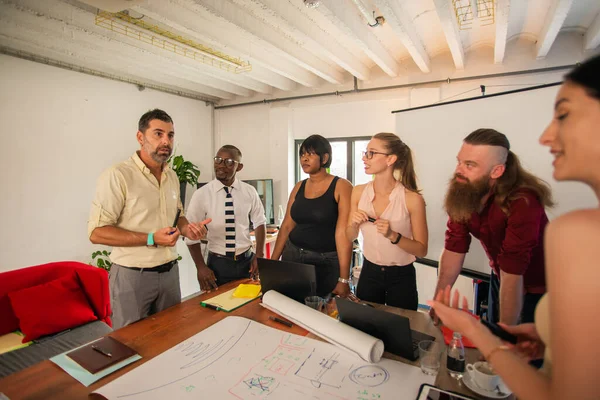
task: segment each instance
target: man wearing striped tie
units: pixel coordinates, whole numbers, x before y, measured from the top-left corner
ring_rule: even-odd
[[[266,234],[266,221],[264,207],[255,188],[236,178],[236,173],[243,168],[241,151],[232,144],[221,147],[214,158],[214,169],[216,178],[196,191],[191,198],[187,213],[188,221],[202,221],[208,218],[212,218],[207,236],[208,244],[208,257],[206,263],[202,255],[199,241],[185,239],[197,269],[197,275],[201,290],[208,291],[228,282],[243,278],[253,277],[257,271],[257,257],[263,257]],[[254,229],[256,240],[256,255],[253,251],[250,233],[250,221]]]

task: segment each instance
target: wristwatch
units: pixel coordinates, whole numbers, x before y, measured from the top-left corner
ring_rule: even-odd
[[[147,246],[150,247],[157,247],[157,246],[154,241],[154,233],[149,233],[147,237]]]
[[[339,277],[338,280],[338,282],[346,284],[349,283],[349,279],[347,279]]]
[[[402,237],[402,236],[399,232],[397,237],[396,240],[392,241],[390,241],[391,243],[395,245],[396,243],[397,245]]]

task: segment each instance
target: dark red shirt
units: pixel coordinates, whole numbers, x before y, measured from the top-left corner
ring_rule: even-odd
[[[490,266],[496,274],[500,277],[500,270],[510,274],[523,275],[524,279],[525,293],[545,293],[546,289],[545,278],[545,269],[543,245],[543,236],[548,219],[543,206],[535,194],[527,190],[522,190],[519,197],[510,204],[508,215],[490,198],[481,213],[474,213],[468,223],[464,224],[448,221],[445,237],[445,248],[450,251],[458,253],[468,253],[472,235],[480,241],[490,261]]]

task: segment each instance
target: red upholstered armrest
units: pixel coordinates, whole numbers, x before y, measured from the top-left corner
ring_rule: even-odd
[[[81,283],[90,303],[93,307],[97,317],[112,327],[110,298],[108,275],[107,271],[103,269],[84,264],[81,264],[75,268],[78,276],[79,276]]]
[[[84,291],[98,318],[112,327],[111,314],[108,275],[105,270],[75,261],[64,261],[23,268],[5,272],[0,274],[0,336],[19,329],[18,320],[14,314],[8,295],[11,292],[42,284],[59,278],[75,270],[78,276]]]

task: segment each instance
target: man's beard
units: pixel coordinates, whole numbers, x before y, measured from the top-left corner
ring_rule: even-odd
[[[449,216],[452,221],[462,223],[467,223],[470,219],[473,213],[478,212],[482,206],[481,201],[485,195],[489,194],[490,188],[490,179],[487,175],[473,182],[468,181],[463,183],[456,180],[457,176],[466,179],[464,176],[455,174],[449,183],[449,187],[445,197],[444,207]]]
[[[150,143],[146,141],[145,140],[144,145],[146,151],[154,161],[161,164],[166,162],[171,155],[172,153],[172,148],[167,146],[165,147],[157,147],[156,149],[152,149]],[[168,153],[158,153],[160,152],[158,151],[163,149],[168,149]]]

